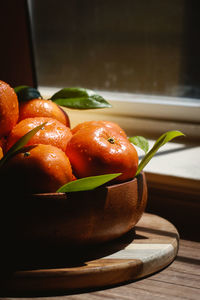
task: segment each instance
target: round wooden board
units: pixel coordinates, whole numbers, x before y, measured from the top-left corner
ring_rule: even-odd
[[[177,230],[171,223],[164,219],[155,215],[145,213],[135,228],[120,239],[98,246],[87,249],[87,255],[83,256],[83,252],[80,252],[80,261],[70,263],[63,259],[63,264],[51,266],[33,267],[24,269],[0,274],[0,295],[38,295],[56,293],[68,293],[80,290],[95,288],[100,288],[135,280],[151,274],[162,269],[172,262],[176,256],[178,249],[178,244],[179,236]],[[79,249],[76,251],[83,251]]]

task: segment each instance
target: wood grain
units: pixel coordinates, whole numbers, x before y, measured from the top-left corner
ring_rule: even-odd
[[[91,290],[87,290],[84,294],[77,291],[72,295],[61,293],[57,296],[51,292],[46,296],[34,298],[33,297],[23,298],[23,300],[31,300],[35,299],[40,300],[98,300],[102,299],[111,300],[115,299],[126,300],[146,300],[153,299],[157,300],[164,299],[180,300],[184,299],[195,300],[199,299],[200,292],[199,288],[200,284],[200,270],[199,266],[200,262],[200,243],[184,240],[180,240],[178,255],[173,263],[162,271],[141,280],[132,282],[130,283],[112,287],[107,289]],[[6,298],[5,296],[4,300],[19,300],[19,298]],[[184,296],[182,295],[184,290]]]
[[[39,295],[42,293],[60,293],[73,292],[79,290],[98,288],[103,288],[126,282],[135,280],[156,272],[162,269],[172,262],[177,254],[179,237],[175,227],[167,221],[155,215],[145,214],[139,222],[136,228],[120,239],[101,245],[92,248],[87,258],[73,266],[60,265],[59,266],[41,268],[17,270],[10,272],[9,275],[1,274],[0,290],[8,294],[29,294],[33,293]]]

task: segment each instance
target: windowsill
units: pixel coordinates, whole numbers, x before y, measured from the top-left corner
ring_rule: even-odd
[[[103,119],[117,122],[123,128],[126,130],[127,134],[131,136],[136,135],[143,135],[149,138],[157,139],[159,135],[170,130],[180,130],[187,136],[187,142],[199,141],[200,129],[200,100],[183,98],[172,97],[141,95],[126,93],[116,93],[100,91],[98,93],[108,100],[111,105],[112,103],[112,108],[85,111],[71,110],[67,109],[67,111],[71,116],[72,126],[85,120]],[[42,86],[38,88],[43,96],[47,99],[62,88],[48,87],[44,87]]]
[[[200,149],[200,145],[187,145],[182,143],[178,143],[170,142],[162,147],[145,168],[144,170],[148,181],[153,187],[159,186],[169,190],[180,190],[183,194],[183,192],[191,194],[200,194],[200,155],[199,157]],[[151,140],[150,143],[150,147],[155,143]]]

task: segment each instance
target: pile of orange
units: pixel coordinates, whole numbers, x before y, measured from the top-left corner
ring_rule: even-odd
[[[27,145],[16,154],[7,160],[0,171],[1,180],[11,182],[15,191],[30,193],[36,193],[55,192],[60,186],[77,178],[81,178],[91,176],[112,173],[122,173],[117,179],[118,182],[128,180],[134,177],[138,166],[138,156],[134,147],[129,141],[123,129],[115,123],[107,121],[92,121],[81,123],[71,130],[69,117],[66,112],[51,100],[35,99],[20,103],[12,87],[0,80],[0,159],[18,139],[35,127],[46,122],[43,128],[38,131],[29,141]]]

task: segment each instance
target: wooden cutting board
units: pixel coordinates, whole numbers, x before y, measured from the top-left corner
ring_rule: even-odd
[[[104,245],[98,246],[88,249],[87,254],[85,257],[81,251],[80,255],[81,259],[77,262],[70,263],[63,259],[63,264],[51,266],[29,268],[0,274],[0,296],[5,295],[37,295],[61,293],[69,293],[75,291],[94,288],[102,288],[135,280],[154,273],[162,269],[172,262],[176,256],[178,249],[178,244],[179,236],[177,230],[171,223],[164,219],[155,215],[145,213],[135,228],[120,239],[108,243]]]

